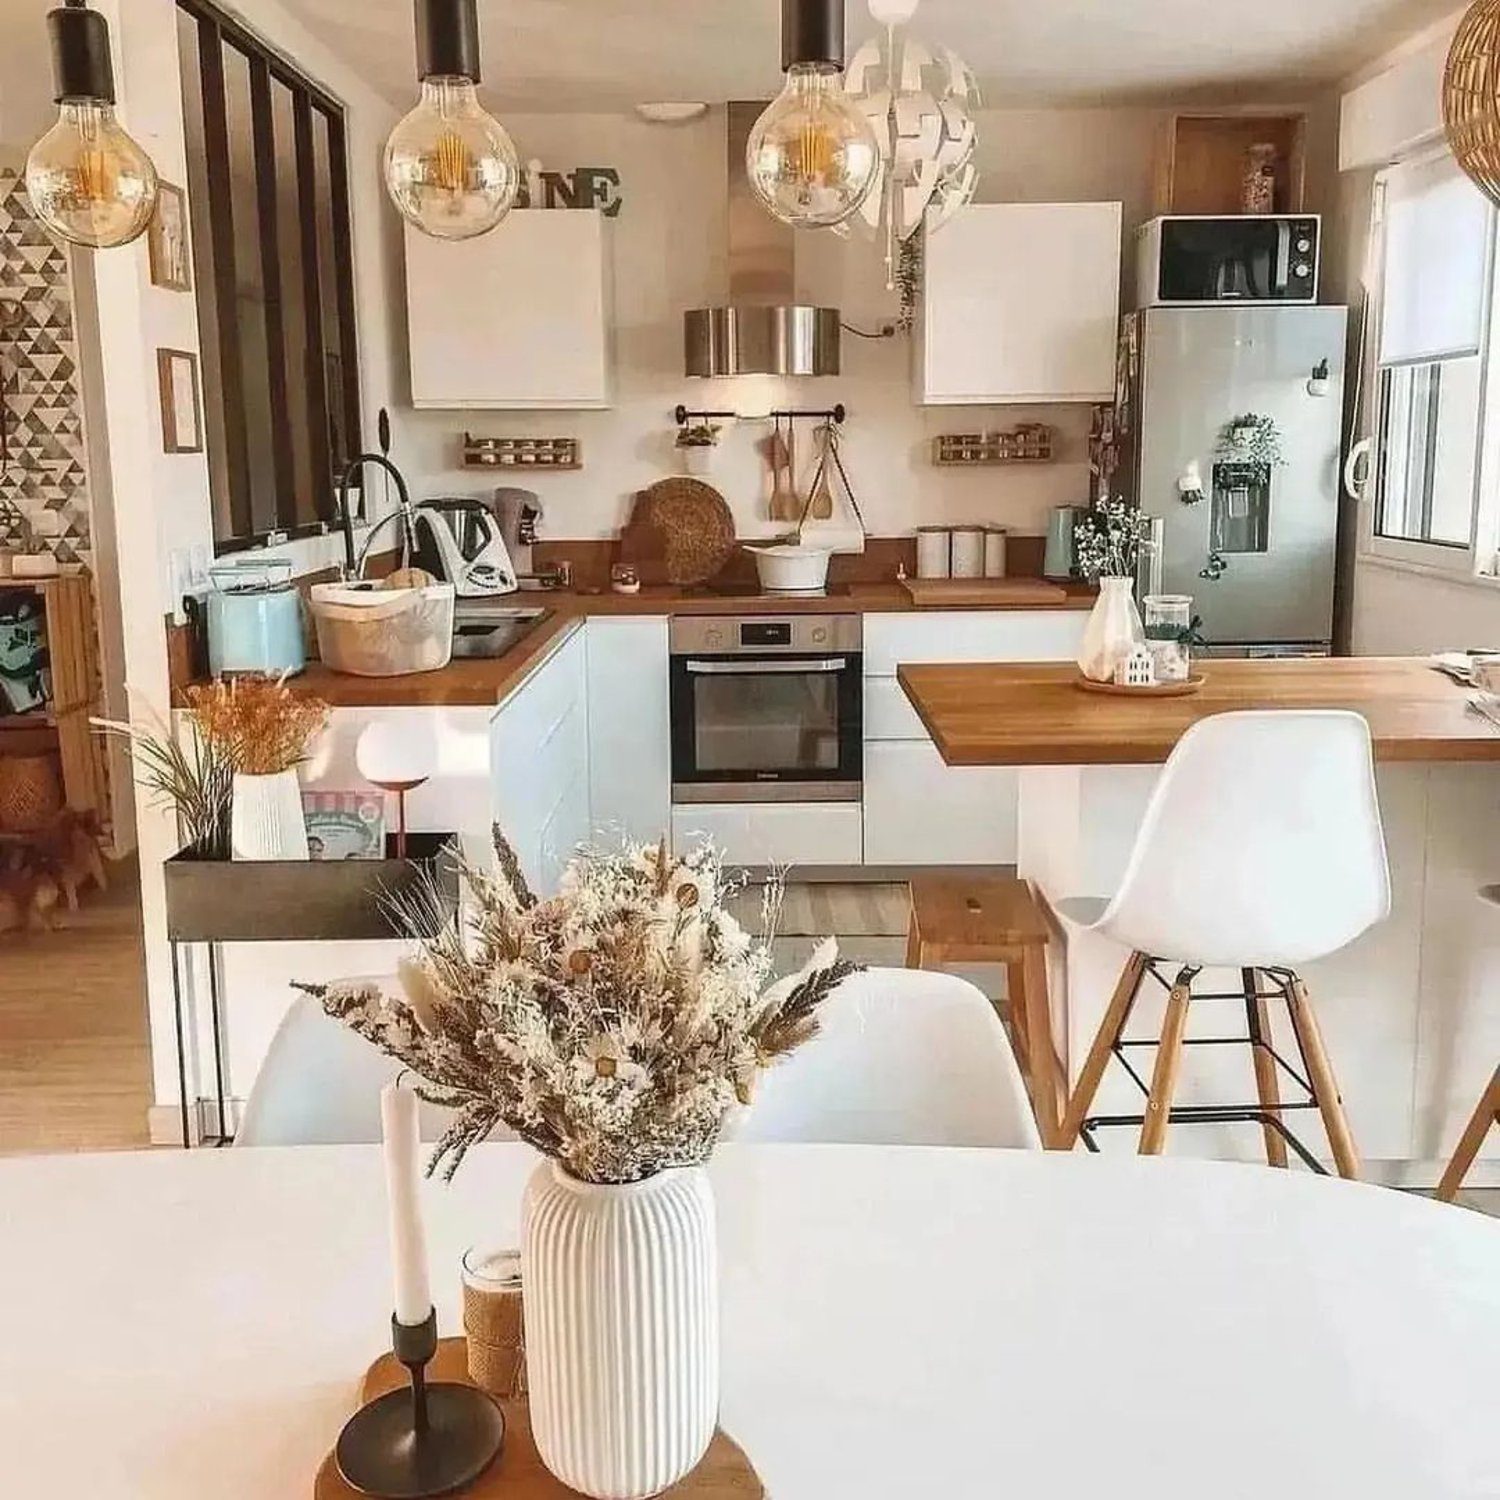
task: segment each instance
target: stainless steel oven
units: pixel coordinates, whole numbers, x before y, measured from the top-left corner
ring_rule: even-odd
[[[863,746],[861,620],[858,614],[735,617],[689,616],[672,618],[670,629],[673,802],[859,801],[862,790]]]

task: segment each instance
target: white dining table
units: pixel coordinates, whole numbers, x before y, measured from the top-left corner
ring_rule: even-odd
[[[1263,1500],[1266,1495],[1442,1500],[1500,1497],[1500,1222],[1385,1189],[1231,1163],[973,1150],[770,1145],[723,1147],[712,1167],[719,1214],[723,1316],[722,1423],[750,1455],[774,1500],[865,1500],[1018,1496],[1119,1500]],[[0,1494],[35,1500],[302,1500],[352,1404],[362,1371],[387,1346],[390,1299],[381,1155],[376,1147],[302,1148],[12,1158],[0,1162]],[[471,1244],[516,1244],[522,1185],[536,1158],[521,1145],[476,1148],[453,1182],[424,1188],[433,1275],[442,1331],[458,1330],[460,1253]]]

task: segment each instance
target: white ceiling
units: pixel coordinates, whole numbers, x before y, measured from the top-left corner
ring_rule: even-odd
[[[979,74],[989,106],[1054,102],[1137,102],[1280,94],[1337,80],[1414,31],[1455,10],[1456,0],[1134,0],[923,0],[913,28],[917,35],[952,46]],[[481,0],[487,99],[495,110],[620,109],[642,100],[766,98],[778,87],[779,0]],[[284,5],[395,103],[410,100],[413,87],[412,16],[408,0],[283,0]],[[862,0],[847,0],[852,49],[871,27]]]

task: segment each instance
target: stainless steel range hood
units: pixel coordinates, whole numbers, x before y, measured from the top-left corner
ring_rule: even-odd
[[[729,302],[725,305],[692,309],[684,314],[685,373],[689,376],[716,377],[758,374],[783,376],[836,375],[840,372],[840,310],[795,303],[795,231],[771,218],[755,196],[745,175],[745,144],[764,104],[734,101],[727,105]]]

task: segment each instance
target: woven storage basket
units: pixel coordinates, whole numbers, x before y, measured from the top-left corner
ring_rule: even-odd
[[[330,669],[355,675],[381,677],[433,671],[446,667],[451,659],[456,590],[450,582],[419,588],[369,590],[333,584],[313,585],[310,598],[320,657]]]
[[[64,800],[57,762],[53,755],[0,756],[0,833],[19,834],[34,833],[48,826],[62,809]]]

